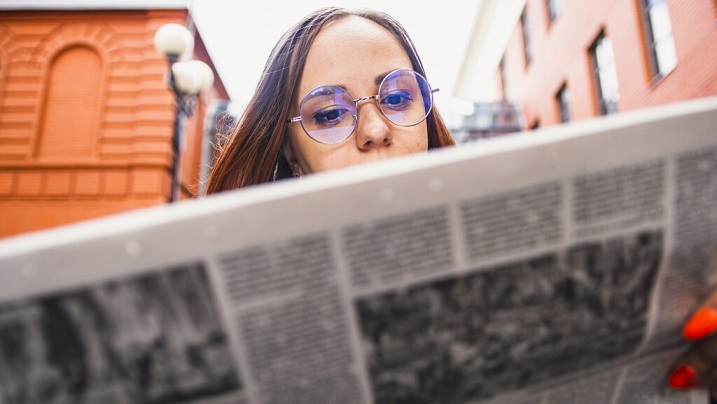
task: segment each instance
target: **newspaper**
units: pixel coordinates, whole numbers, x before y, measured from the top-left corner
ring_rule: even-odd
[[[156,403],[179,402],[234,403],[506,402],[515,403],[707,403],[706,391],[676,392],[666,387],[667,376],[687,347],[680,337],[681,324],[717,282],[717,97],[629,113],[445,150],[394,159],[145,210],[0,241],[0,403]]]

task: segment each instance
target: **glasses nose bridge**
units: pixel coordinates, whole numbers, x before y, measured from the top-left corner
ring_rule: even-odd
[[[383,112],[380,105],[380,94],[375,94],[377,95],[361,97],[353,100],[354,103],[356,108],[356,114],[355,118],[357,123],[358,123],[359,108],[359,103],[363,102],[364,101],[375,100],[376,102],[376,107],[382,116]]]
[[[357,111],[358,111],[359,107],[359,103],[373,99],[374,100],[378,102],[380,94],[378,94],[371,96],[367,96],[359,98],[353,100],[354,103]],[[381,104],[377,104],[378,107]]]

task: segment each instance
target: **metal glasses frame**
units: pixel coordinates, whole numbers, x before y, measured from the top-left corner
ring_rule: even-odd
[[[337,144],[342,142],[349,138],[353,133],[358,125],[358,104],[363,101],[374,100],[378,103],[378,109],[385,118],[394,125],[404,127],[409,127],[417,125],[424,121],[428,116],[433,108],[433,94],[441,90],[437,88],[433,89],[427,79],[419,73],[409,69],[396,69],[385,76],[379,85],[379,91],[388,78],[395,73],[402,71],[407,71],[423,79],[428,85],[431,102],[431,106],[422,119],[415,123],[408,125],[403,125],[393,122],[385,113],[381,107],[379,98],[381,94],[380,93],[372,96],[367,96],[354,99],[351,101],[355,104],[356,112],[355,119],[356,121],[350,133],[344,139],[339,142],[329,144]],[[323,85],[314,88],[303,98],[300,107],[299,115],[286,120],[287,123],[301,122],[301,110],[308,95],[319,88],[326,87],[336,87],[332,86]],[[302,122],[302,127],[303,131],[313,140],[323,144],[327,144],[319,141],[310,135],[307,131]],[[344,91],[349,95],[351,94],[346,90],[342,89]]]

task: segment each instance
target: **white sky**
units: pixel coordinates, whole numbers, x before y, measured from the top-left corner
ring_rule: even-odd
[[[253,93],[263,66],[273,46],[284,32],[307,14],[321,7],[329,5],[349,8],[366,7],[386,12],[402,23],[412,37],[424,64],[431,86],[442,89],[436,96],[436,103],[440,105],[450,97],[480,0],[336,0],[330,3],[323,0],[195,0],[193,4],[193,16],[212,58],[233,101],[243,108]]]

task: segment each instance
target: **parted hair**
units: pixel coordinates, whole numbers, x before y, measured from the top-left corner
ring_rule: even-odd
[[[402,26],[392,17],[384,13],[367,9],[349,10],[341,8],[330,7],[320,9],[309,15],[286,32],[274,47],[267,61],[256,90],[241,117],[222,146],[207,183],[207,194],[210,194],[291,177],[292,171],[289,164],[281,154],[287,131],[287,121],[290,117],[292,101],[295,97],[308,53],[317,33],[328,23],[345,17],[356,16],[368,19],[382,26],[396,38],[411,60],[413,69],[425,77],[425,72],[412,40]],[[429,149],[453,145],[454,141],[435,107],[426,119]]]

